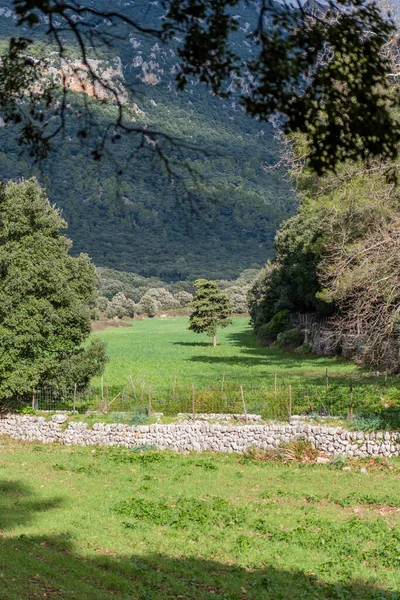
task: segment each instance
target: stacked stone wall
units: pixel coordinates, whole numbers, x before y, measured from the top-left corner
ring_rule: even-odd
[[[273,449],[283,442],[289,442],[298,438],[310,441],[315,448],[329,456],[341,455],[351,457],[360,457],[377,456],[392,457],[400,455],[400,432],[356,432],[337,427],[315,425],[294,421],[290,424],[225,425],[203,422],[190,422],[171,424],[161,424],[130,426],[122,424],[112,424],[96,423],[91,427],[82,422],[71,422],[62,424],[54,421],[49,421],[42,417],[9,415],[0,419],[0,434],[24,441],[84,446],[119,446],[129,448],[140,446],[152,446],[162,450],[167,449],[180,452],[195,451],[235,452],[242,453],[251,447]]]

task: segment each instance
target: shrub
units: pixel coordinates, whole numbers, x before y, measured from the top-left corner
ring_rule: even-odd
[[[154,299],[150,296],[146,294],[147,295],[143,296],[138,306],[139,315],[140,314],[145,314],[149,317],[152,318],[156,316],[157,312],[157,304]]]
[[[296,348],[296,352],[299,354],[303,354],[302,355],[311,353],[312,351],[311,346],[309,342],[303,342],[300,346]]]
[[[304,342],[304,338],[305,338],[304,334],[301,330],[297,329],[290,329],[283,332],[278,335],[277,342],[277,346],[284,348],[289,348],[294,349],[302,346]]]
[[[188,306],[193,299],[193,295],[190,293],[183,290],[181,290],[175,294],[175,300],[179,303],[179,307],[184,307]]]
[[[97,299],[97,305],[98,309],[102,312],[105,312],[107,309],[109,304],[109,300],[104,296],[99,296]]]
[[[180,305],[177,300],[166,288],[150,288],[146,293],[145,297],[150,297],[156,304],[157,310],[166,310],[176,308]],[[141,301],[143,301],[143,297]]]
[[[36,411],[32,408],[28,406],[24,406],[17,409],[17,413],[21,415],[35,415],[36,413]]]
[[[290,321],[290,314],[288,310],[282,310],[275,314],[269,323],[260,326],[257,331],[257,335],[261,343],[268,344],[272,343],[276,340],[278,335],[283,332],[288,328]]]
[[[111,301],[107,303],[105,310],[105,316],[108,318],[112,318],[116,317],[121,318],[126,316],[133,318],[135,313],[136,307],[135,303],[132,299],[128,298],[121,292],[120,292],[114,296]]]
[[[355,415],[349,420],[349,424],[350,428],[355,430],[362,431],[377,431],[386,429],[387,425],[380,415],[365,415],[359,414],[361,415]]]
[[[295,439],[290,442],[281,442],[280,445],[272,449],[267,449],[256,447],[252,447],[248,449],[244,456],[247,459],[260,462],[275,461],[279,461],[284,463],[293,461],[296,462],[311,462],[315,461],[319,454],[318,450],[313,447],[310,441],[301,439]]]
[[[232,310],[235,313],[243,314],[248,312],[247,297],[248,287],[244,286],[234,285],[226,289],[226,293],[229,299],[231,304]]]

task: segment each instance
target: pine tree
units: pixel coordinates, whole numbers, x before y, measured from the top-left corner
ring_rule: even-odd
[[[188,329],[198,333],[206,333],[213,338],[213,346],[217,346],[216,339],[216,333],[217,327],[226,327],[232,323],[231,317],[232,311],[228,297],[220,292],[216,282],[204,279],[200,279],[195,282],[196,292],[195,296],[191,304],[194,310],[190,317],[190,324]]]
[[[0,400],[5,401],[16,396],[29,397],[32,393],[32,388],[54,383],[68,385],[75,383],[82,388],[87,384],[91,376],[102,373],[106,361],[105,346],[100,340],[94,340],[90,345],[81,346],[91,333],[91,316],[96,301],[96,272],[87,255],[69,256],[71,242],[59,232],[67,226],[56,208],[52,207],[35,179],[0,186]]]

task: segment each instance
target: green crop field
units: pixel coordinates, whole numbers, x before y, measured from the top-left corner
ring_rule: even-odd
[[[140,453],[123,449],[94,449],[35,445],[1,438],[0,444],[0,600],[58,599],[63,600],[159,600],[167,599],[206,600],[217,598],[228,600],[362,600],[398,600],[400,596],[400,538],[399,461],[349,461],[345,472],[342,463],[329,465],[262,463],[232,455],[183,455],[148,451]]]
[[[379,415],[383,422],[398,423],[400,402],[399,379],[390,377],[386,385],[384,374],[378,377],[359,370],[354,364],[337,359],[285,353],[280,349],[263,348],[258,345],[247,318],[235,318],[233,325],[219,332],[218,347],[213,348],[208,337],[187,331],[188,320],[184,316],[175,318],[134,320],[131,327],[108,329],[94,334],[107,342],[110,360],[104,375],[104,386],[109,386],[110,400],[121,394],[113,405],[114,410],[122,410],[134,400],[145,406],[150,395],[153,409],[169,414],[191,410],[192,396],[195,396],[196,411],[219,412],[242,411],[241,385],[248,410],[259,412],[270,418],[287,418],[290,393],[293,412],[314,412],[323,410],[335,415],[345,415],[352,412]],[[99,394],[100,383],[99,378],[92,383]],[[120,402],[126,397],[128,403]]]

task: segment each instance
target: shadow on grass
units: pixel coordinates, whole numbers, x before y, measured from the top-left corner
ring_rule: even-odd
[[[61,600],[148,600],[179,599],[188,600],[209,600],[217,598],[228,600],[283,600],[292,599],[319,600],[333,599],[350,600],[399,600],[399,594],[359,583],[348,583],[326,584],[315,576],[296,571],[268,566],[261,568],[248,569],[191,556],[173,557],[161,554],[147,554],[130,553],[128,546],[125,555],[117,555],[106,548],[96,547],[93,537],[89,546],[92,556],[79,556],[73,540],[68,533],[44,536],[12,535],[9,530],[14,526],[28,523],[34,519],[36,514],[59,506],[60,498],[43,503],[37,499],[30,488],[18,482],[2,481],[0,485],[0,505],[2,521],[0,540],[0,598],[6,600],[30,600],[36,598],[49,598]],[[192,552],[197,550],[193,545]]]
[[[113,556],[105,549],[97,549],[98,554],[90,558],[77,555],[72,540],[66,535],[42,537],[26,537],[0,540],[0,557],[1,569],[7,571],[7,578],[0,578],[0,597],[9,600],[19,600],[48,597],[63,600],[107,600],[114,598],[121,600],[162,600],[166,599],[205,600],[220,598],[227,600],[286,600],[290,599],[321,600],[331,599],[342,600],[399,600],[399,594],[359,583],[348,583],[326,584],[313,575],[267,566],[260,569],[248,569],[193,557],[174,558],[162,554]]]
[[[241,366],[245,367],[262,366],[277,368],[281,371],[286,370],[299,369],[299,375],[304,375],[304,363],[312,363],[313,370],[317,367],[321,369],[321,373],[318,373],[317,377],[323,377],[322,369],[331,368],[335,364],[345,364],[343,360],[324,357],[318,357],[314,355],[305,355],[291,354],[279,349],[262,347],[258,343],[255,335],[252,329],[249,328],[244,331],[229,333],[226,336],[229,346],[238,348],[239,352],[237,356],[218,356],[212,353],[206,356],[193,356],[189,359],[193,362],[200,362],[208,364],[224,364],[228,366]],[[191,342],[177,341],[172,344],[187,347],[208,347],[213,352],[211,340],[210,342]],[[265,377],[263,373],[254,376]],[[270,374],[272,377],[272,370]]]
[[[277,350],[267,349],[263,349],[260,353],[249,350],[242,350],[242,356],[229,356],[225,357],[209,355],[205,356],[192,356],[190,360],[194,362],[202,362],[210,364],[225,364],[233,366],[242,366],[246,367],[257,366],[262,366],[276,368],[280,371],[287,370],[298,370],[298,374],[302,376],[307,376],[304,367],[304,363],[310,362],[312,372],[319,378],[326,375],[322,372],[326,368],[332,368],[335,364],[332,359],[310,356],[291,355]],[[322,369],[320,373],[314,373],[317,367]],[[268,374],[273,376],[273,370]],[[265,377],[265,373],[259,375]]]
[[[48,500],[37,498],[31,488],[18,481],[0,480],[0,531],[7,530],[19,525],[25,525],[31,521],[36,513],[57,508],[62,504],[63,498],[55,498]]]
[[[190,347],[212,347],[212,341],[210,342],[182,342],[178,341],[180,342],[173,342],[173,345],[176,345]]]

